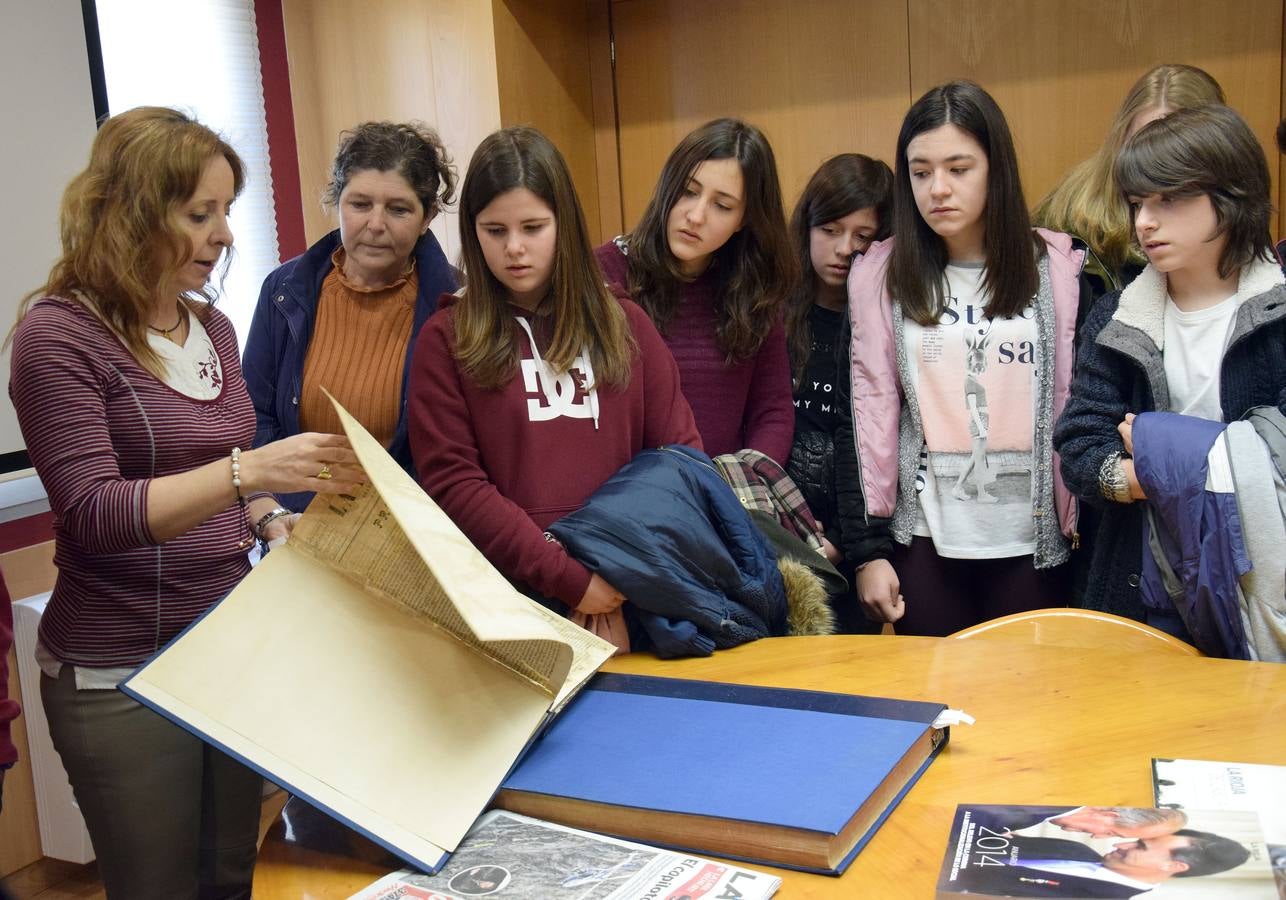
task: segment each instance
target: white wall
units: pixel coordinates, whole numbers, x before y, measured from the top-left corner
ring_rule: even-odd
[[[95,130],[94,114],[80,0],[4,0],[0,5],[0,124],[4,137],[0,139],[0,340],[14,323],[20,298],[44,282],[59,250],[58,207],[64,185],[85,166]],[[9,358],[7,351],[0,358],[0,454],[25,449],[8,396]]]

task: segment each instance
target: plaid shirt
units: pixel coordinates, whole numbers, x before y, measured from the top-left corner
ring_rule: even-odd
[[[744,449],[734,454],[723,454],[712,459],[723,478],[727,481],[746,510],[759,510],[775,516],[782,526],[797,536],[818,552],[822,552],[822,534],[798,487],[782,467],[767,455],[751,449]]]

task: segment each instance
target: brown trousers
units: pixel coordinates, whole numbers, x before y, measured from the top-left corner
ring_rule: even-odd
[[[57,680],[41,675],[41,693],[54,745],[60,755],[88,829],[108,900],[175,900],[249,897],[256,852],[262,781],[259,775],[116,690],[76,690],[73,667],[64,665]]]

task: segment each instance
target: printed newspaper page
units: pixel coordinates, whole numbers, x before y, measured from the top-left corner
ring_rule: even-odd
[[[491,565],[450,520],[365,429],[332,399],[351,443],[371,482],[355,495],[318,495],[295,528],[288,545],[338,570],[370,592],[397,603],[414,614],[424,616],[460,640],[538,684],[554,697],[554,708],[562,704],[613,653],[613,646],[518,593]]]
[[[468,900],[479,896],[508,900],[666,900],[733,897],[755,900],[772,897],[781,883],[778,877],[739,867],[609,838],[502,811],[492,811],[481,817],[448,863],[437,875],[429,876],[409,870],[396,871],[348,899],[353,900]]]
[[[1286,766],[1195,760],[1154,758],[1153,763],[1155,801],[1157,805],[1182,809],[1246,810],[1257,812],[1269,848],[1280,897],[1286,900]]]

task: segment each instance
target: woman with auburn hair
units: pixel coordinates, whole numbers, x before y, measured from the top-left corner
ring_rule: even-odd
[[[256,445],[305,431],[340,431],[339,418],[326,394],[334,396],[408,471],[412,469],[406,422],[406,386],[415,337],[436,308],[437,298],[456,289],[456,277],[429,225],[452,198],[457,178],[438,133],[422,123],[365,122],[341,134],[323,204],[338,214],[338,228],[265,278],[242,363],[257,417]],[[306,493],[280,498],[292,510],[302,510],[313,495]]]
[[[691,406],[707,452],[713,457],[751,447],[784,464],[790,450],[794,414],[782,313],[784,302],[799,268],[788,239],[775,159],[768,141],[757,128],[735,118],[714,119],[686,136],[667,158],[652,198],[634,230],[599,247],[595,252],[611,284],[646,310],[675,357],[682,379],[683,392]]]
[[[1034,222],[1055,231],[1066,232],[1086,242],[1091,252],[1085,266],[1087,278],[1095,296],[1122,288],[1140,271],[1146,261],[1134,241],[1129,211],[1113,181],[1113,164],[1126,142],[1145,125],[1176,110],[1225,103],[1223,91],[1217,81],[1202,69],[1184,64],[1162,64],[1145,73],[1130,89],[1115,116],[1097,153],[1073,167],[1038,205],[1033,214]]]
[[[256,426],[230,321],[214,308],[209,278],[233,243],[227,216],[244,182],[244,166],[234,150],[215,133],[174,109],[143,107],[107,119],[95,137],[88,166],[64,192],[60,221],[62,252],[45,285],[24,300],[14,332],[10,391],[28,451],[54,511],[56,584],[39,628],[40,692],[52,736],[87,824],[108,898],[249,896],[256,847],[261,781],[255,773],[118,691],[117,684],[230,591],[249,570],[247,551],[256,541],[284,536],[288,521],[269,491],[350,491],[364,478],[345,438],[309,433],[249,450]]]
[[[907,112],[897,141],[892,239],[873,245],[855,266],[848,283],[852,332],[850,369],[852,433],[836,436],[838,506],[845,558],[858,565],[858,592],[869,618],[896,623],[899,633],[942,636],[993,617],[1068,603],[1064,564],[1077,531],[1076,504],[1056,471],[1050,431],[1067,398],[1082,257],[1067,235],[1031,229],[1010,131],[1002,111],[991,96],[975,83],[956,80],[929,90]]]
[[[590,245],[582,210],[563,156],[542,133],[526,126],[490,134],[475,151],[461,192],[460,229],[467,284],[456,296],[446,295],[418,339],[413,359],[409,399],[411,447],[423,487],[503,575],[624,649],[629,647],[618,591],[545,537],[546,526],[579,506],[643,448],[677,443],[701,448],[690,408],[681,394],[676,364],[645,313],[631,301],[615,298],[605,284]]]

